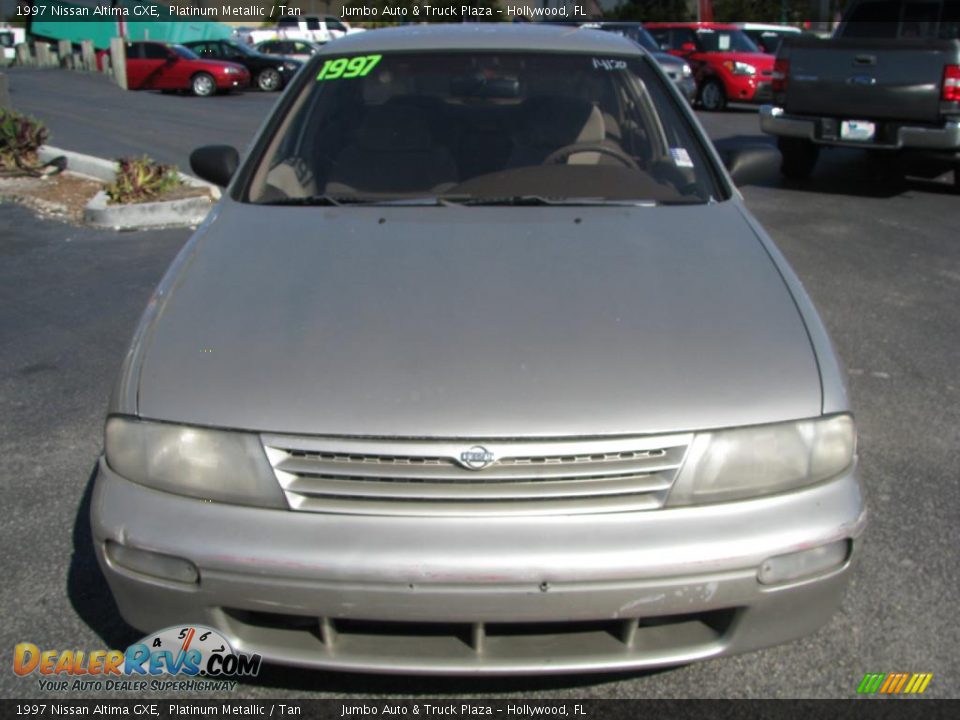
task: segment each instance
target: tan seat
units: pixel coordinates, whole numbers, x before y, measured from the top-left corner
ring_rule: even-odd
[[[603,115],[597,107],[588,101],[562,96],[533,97],[524,104],[520,125],[508,163],[508,167],[521,167],[531,165],[540,165],[550,154],[563,147],[575,144],[593,143],[602,144],[606,139],[606,130]],[[598,164],[601,158],[600,153],[578,152],[568,157],[568,164]]]

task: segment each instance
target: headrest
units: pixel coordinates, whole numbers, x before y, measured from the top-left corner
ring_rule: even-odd
[[[377,151],[408,152],[427,150],[432,146],[428,123],[429,119],[422,110],[408,105],[389,103],[381,106],[375,106],[368,109],[357,132],[356,143],[366,150]]]
[[[602,114],[592,103],[576,98],[560,96],[531,97],[524,105],[521,132],[526,142],[532,145],[554,148],[575,143],[599,143],[605,139],[605,126]]]

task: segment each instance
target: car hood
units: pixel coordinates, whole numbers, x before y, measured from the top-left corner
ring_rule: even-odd
[[[454,437],[530,437],[653,433],[759,423],[818,415],[822,406],[818,368],[803,321],[777,269],[736,202],[680,207],[349,207],[317,208],[252,206],[224,200],[218,217],[195,237],[143,340],[138,413],[152,419],[276,432],[377,436]]]

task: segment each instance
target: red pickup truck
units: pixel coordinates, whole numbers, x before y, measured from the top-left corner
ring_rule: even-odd
[[[770,99],[774,60],[774,56],[760,52],[754,42],[736,25],[709,22],[689,23],[652,22],[644,25],[663,50],[683,58],[691,64],[698,85],[697,98],[705,110],[722,111],[729,102],[761,103]]]

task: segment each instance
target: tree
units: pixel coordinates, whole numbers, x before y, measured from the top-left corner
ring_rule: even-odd
[[[604,13],[605,19],[620,21],[685,21],[691,19],[686,0],[629,0]]]

